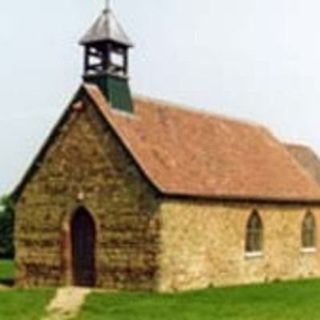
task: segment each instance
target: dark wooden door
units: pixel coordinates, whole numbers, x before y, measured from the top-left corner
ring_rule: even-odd
[[[95,225],[93,220],[91,216],[84,208],[80,208],[75,213],[71,222],[72,253],[73,276],[74,284],[75,286],[94,287],[96,280],[95,263],[95,246],[96,234]]]

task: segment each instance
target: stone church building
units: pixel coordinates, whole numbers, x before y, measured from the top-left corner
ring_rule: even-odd
[[[81,40],[84,51],[84,80],[16,190],[17,204],[15,233],[17,286],[26,287],[75,285],[121,290],[175,291],[209,287],[312,277],[320,277],[320,183],[294,146],[286,146],[262,126],[217,115],[192,110],[161,101],[132,96],[129,85],[128,52],[133,45],[108,7]]]

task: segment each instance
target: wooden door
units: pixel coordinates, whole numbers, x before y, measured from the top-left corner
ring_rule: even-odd
[[[96,234],[95,225],[94,221],[88,211],[83,208],[79,208],[75,213],[72,219],[71,224],[72,257],[73,277],[73,281],[75,286],[91,287],[95,286],[96,279],[95,264],[95,248]]]

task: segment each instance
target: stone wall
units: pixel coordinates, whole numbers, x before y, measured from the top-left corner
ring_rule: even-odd
[[[70,220],[76,209],[83,205],[91,214],[96,223],[97,235],[96,253],[97,279],[97,286],[112,289],[152,290],[157,286],[156,277],[158,269],[157,258],[159,239],[158,203],[157,194],[144,177],[132,159],[122,146],[115,134],[91,105],[87,101],[85,111],[78,107],[73,111],[54,139],[38,169],[26,186],[19,201],[17,208],[15,237],[16,245],[17,284],[22,287],[49,286],[72,284],[72,278],[70,240]]]
[[[17,273],[17,285],[24,287],[68,285],[73,284],[70,241],[70,223],[73,213],[80,207],[84,207],[92,214],[97,230],[96,256],[97,286],[109,289],[175,291],[219,286],[320,276],[320,252],[301,252],[301,225],[307,209],[311,209],[317,220],[317,235],[320,230],[320,208],[308,208],[303,206],[275,205],[259,205],[180,199],[161,198],[144,176],[112,130],[85,98],[84,108],[75,108],[52,141],[43,160],[22,193],[17,208],[15,236]],[[249,257],[245,253],[245,231],[248,218],[254,209],[258,210],[262,218],[264,227],[264,250],[262,256]]]
[[[320,208],[309,208],[302,206],[273,205],[226,204],[211,202],[172,200],[167,199],[161,206],[161,245],[159,291],[174,291],[260,282],[264,282],[320,276],[320,251],[310,252],[303,252],[301,248],[301,226],[307,209],[312,209],[317,221],[317,234],[320,235]],[[264,229],[264,248],[262,256],[248,257],[245,252],[245,232],[248,219],[253,209],[257,209],[263,221]]]

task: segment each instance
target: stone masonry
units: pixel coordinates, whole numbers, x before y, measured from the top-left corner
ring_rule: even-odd
[[[40,167],[26,187],[18,203],[15,235],[17,252],[16,262],[17,266],[17,284],[23,287],[46,286],[54,286],[72,284],[72,273],[70,259],[70,234],[69,226],[72,215],[78,207],[82,206],[88,209],[95,220],[97,231],[96,260],[97,270],[97,286],[113,289],[123,289],[150,290],[154,288],[158,269],[157,256],[159,241],[159,222],[157,216],[158,205],[157,194],[145,179],[131,158],[124,149],[110,127],[101,121],[96,111],[86,102],[86,109],[72,111],[66,123],[60,128],[59,133],[54,139]]]
[[[222,286],[314,277],[320,277],[320,252],[316,250],[307,251],[301,248],[301,226],[307,210],[311,208],[317,222],[317,234],[320,234],[320,207],[308,208],[301,205],[259,205],[232,203],[224,203],[195,200],[195,201],[167,199],[161,203],[161,246],[159,291],[177,291]],[[246,224],[253,209],[258,210],[264,225],[264,247],[262,255],[250,256],[245,253]]]

